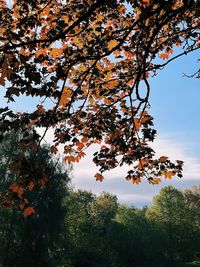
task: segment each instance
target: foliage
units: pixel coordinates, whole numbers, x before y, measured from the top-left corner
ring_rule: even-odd
[[[84,150],[92,144],[97,143],[105,144],[94,154],[94,162],[100,167],[100,173],[96,173],[96,179],[102,181],[104,177],[102,173],[123,164],[133,165],[125,178],[139,184],[142,178],[148,179],[150,183],[155,184],[161,182],[160,177],[170,178],[175,175],[182,176],[182,162],[171,163],[167,157],[155,159],[153,150],[148,143],[154,140],[156,132],[153,128],[153,119],[147,112],[149,104],[150,85],[148,79],[173,60],[199,48],[198,30],[199,26],[199,6],[197,0],[180,0],[164,1],[150,0],[146,1],[124,0],[79,0],[19,1],[15,0],[11,1],[1,0],[0,5],[1,25],[0,48],[0,59],[1,69],[0,84],[4,89],[5,98],[10,102],[20,100],[22,95],[30,96],[39,101],[35,110],[27,112],[15,112],[8,105],[0,109],[1,131],[1,139],[4,138],[4,133],[12,130],[21,129],[23,133],[21,137],[21,145],[26,149],[34,149],[36,155],[42,140],[49,128],[53,129],[54,135],[54,144],[51,148],[51,153],[57,153],[57,144],[64,143],[65,161],[70,163],[77,162],[85,155]],[[34,164],[33,159],[29,162],[24,158],[16,158],[20,164],[10,171],[18,173],[17,185],[26,191],[25,172],[21,166]],[[44,135],[40,137],[36,132],[29,134],[31,126],[45,127]],[[35,180],[33,175],[30,179],[34,184]],[[181,53],[173,55],[175,50]],[[160,57],[160,64],[156,61]]]
[[[0,208],[0,266],[58,266],[62,259],[62,246],[67,247],[68,236],[65,230],[65,240],[61,233],[63,230],[63,222],[67,209],[63,204],[63,200],[68,194],[67,184],[69,180],[68,176],[61,163],[56,162],[52,157],[47,146],[42,146],[36,159],[48,167],[49,178],[45,185],[38,187],[35,184],[29,191],[23,192],[22,196],[17,198],[16,203],[20,203],[18,208],[16,205],[9,209],[2,206]],[[7,141],[2,143],[4,151],[0,158],[1,164],[0,169],[5,171],[5,165],[10,156],[13,156],[12,149],[17,146],[18,134],[13,134],[12,136],[8,136]],[[9,185],[15,183],[16,177],[12,175],[9,172],[1,176],[0,185],[4,189],[9,188]],[[25,199],[26,207],[21,201],[21,199]]]
[[[171,186],[169,186],[162,189],[161,190],[159,195],[154,198],[152,207],[147,211],[147,217],[150,219],[155,221],[159,224],[166,234],[167,248],[166,252],[166,256],[169,260],[170,264],[173,265],[173,262],[176,260],[184,259],[184,261],[189,261],[195,257],[195,248],[199,247],[199,227],[196,227],[192,212],[187,204],[186,200],[181,192]]]

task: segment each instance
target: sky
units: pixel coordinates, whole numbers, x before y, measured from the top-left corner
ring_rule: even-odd
[[[155,127],[158,133],[156,140],[152,145],[156,152],[158,157],[164,155],[168,156],[172,160],[180,159],[184,161],[184,176],[182,179],[178,178],[174,178],[171,180],[163,180],[160,185],[150,185],[147,181],[143,181],[140,185],[134,185],[130,182],[125,180],[126,172],[127,167],[119,168],[105,173],[105,180],[101,183],[95,181],[94,175],[98,170],[92,162],[92,154],[96,151],[96,147],[89,148],[85,157],[80,163],[74,165],[72,173],[72,186],[76,189],[83,189],[91,191],[97,195],[104,191],[108,192],[117,196],[120,203],[141,207],[145,205],[150,205],[152,199],[159,191],[163,186],[172,185],[180,189],[188,188],[194,185],[200,184],[200,114],[200,91],[199,80],[195,78],[186,78],[183,73],[189,75],[197,71],[199,67],[197,63],[199,56],[199,52],[197,51],[178,59],[167,66],[154,77],[150,79],[151,90],[150,99],[151,108],[149,112],[154,118]],[[22,97],[19,102],[13,103],[13,108],[17,110],[29,110],[34,108],[37,103],[36,99]],[[44,139],[49,143],[53,142],[52,132],[50,131]],[[6,106],[3,98],[3,89],[1,89],[0,96],[0,107]]]
[[[178,59],[166,66],[164,70],[160,71],[157,76],[150,79],[151,88],[150,103],[151,104],[150,113],[154,118],[155,127],[157,130],[157,137],[153,147],[159,156],[165,155],[170,157],[171,160],[179,159],[184,161],[184,167],[183,178],[174,178],[171,180],[163,180],[160,185],[151,185],[144,181],[139,185],[134,185],[130,182],[124,179],[126,168],[119,168],[115,170],[107,172],[105,176],[105,180],[101,183],[95,181],[94,174],[98,170],[92,162],[92,155],[95,149],[89,149],[86,157],[78,164],[74,166],[73,177],[72,182],[75,188],[90,190],[96,194],[98,194],[103,191],[107,191],[117,196],[120,203],[141,207],[145,205],[150,205],[152,199],[159,191],[164,186],[171,185],[183,190],[194,185],[200,184],[200,102],[200,87],[199,80],[195,78],[186,78],[184,74],[190,75],[197,71],[199,67],[197,60],[200,56],[198,51]]]

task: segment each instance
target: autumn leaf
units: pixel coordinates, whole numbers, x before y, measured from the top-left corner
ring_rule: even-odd
[[[35,184],[31,181],[28,185],[29,186],[27,186],[30,191],[34,188]]]
[[[164,177],[167,179],[171,179],[174,175],[175,174],[171,171],[168,171],[164,173]]]
[[[63,52],[62,48],[52,48],[51,50],[50,48],[49,54],[53,57],[55,58],[61,56],[62,52]]]
[[[98,173],[96,173],[95,176],[96,177],[96,181],[98,181],[102,182],[104,180],[104,176],[102,174]]]
[[[62,94],[60,98],[59,105],[66,106],[66,105],[69,101],[69,99],[71,96],[73,92],[72,89],[66,86],[65,86],[63,90]]]
[[[22,196],[25,190],[21,185],[20,187],[19,187],[17,192],[19,196]]]
[[[109,50],[111,50],[115,47],[116,47],[118,43],[117,42],[116,40],[111,40],[108,42],[108,46]]]
[[[84,137],[80,140],[84,143],[88,142],[88,138],[86,137]]]
[[[168,57],[169,57],[167,53],[163,53],[162,55],[161,53],[159,57],[164,60],[168,59]]]
[[[134,120],[134,124],[136,131],[140,131],[139,130],[141,126],[141,125],[138,118],[135,118]]]
[[[19,204],[19,207],[22,211],[24,208],[24,204]]]
[[[141,3],[144,5],[149,5],[151,1],[152,0],[141,0]]]
[[[77,143],[76,141],[76,144],[79,150],[82,150],[84,147],[85,146],[84,143],[78,141]]]
[[[52,145],[51,148],[51,153],[53,154],[57,154],[58,152],[58,148],[56,146]]]
[[[37,56],[35,57],[40,57],[38,56],[42,55],[46,56],[47,52],[47,50],[45,49],[38,49],[40,50],[36,51],[35,55]]]
[[[108,83],[108,87],[111,88],[112,88],[118,85],[118,81],[116,80],[112,80],[114,81],[109,81]]]
[[[141,179],[139,178],[134,178],[133,180],[132,178],[132,183],[134,184],[138,184],[137,185],[141,183]]]
[[[28,207],[23,211],[23,215],[26,219],[26,217],[30,216],[30,215],[35,213],[35,209],[32,207]]]
[[[166,162],[168,159],[168,157],[164,156],[163,156],[159,158],[159,161],[162,162]]]
[[[10,187],[11,190],[15,193],[16,193],[21,197],[23,194],[25,190],[22,186],[20,186],[15,183],[13,183]]]
[[[16,183],[13,183],[10,187],[10,188],[13,192],[17,192],[19,187]]]
[[[149,183],[155,185],[155,184],[159,184],[161,181],[161,179],[159,178],[150,178],[152,179],[148,179]]]
[[[45,185],[48,181],[48,179],[46,178],[42,178],[44,179],[41,179],[40,178],[39,183],[41,186],[45,186]]]

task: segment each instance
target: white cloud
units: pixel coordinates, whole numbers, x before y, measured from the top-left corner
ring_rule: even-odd
[[[154,150],[155,150],[158,157],[164,155],[169,156],[170,159],[174,161],[177,160],[183,160],[184,162],[184,166],[183,171],[184,179],[195,179],[200,181],[200,159],[192,156],[187,152],[189,144],[186,143],[182,144],[172,141],[168,138],[158,138],[152,146]]]

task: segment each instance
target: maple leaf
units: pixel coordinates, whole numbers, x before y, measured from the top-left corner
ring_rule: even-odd
[[[25,210],[24,208],[23,215],[25,218],[29,216],[30,216],[30,215],[35,213],[35,209],[32,207],[27,207]]]
[[[24,208],[24,204],[19,204],[19,207],[22,211]]]
[[[18,195],[21,196],[22,196],[25,190],[22,186],[20,186],[17,191]]]
[[[10,188],[13,192],[17,192],[19,187],[16,183],[13,183],[10,187]]]
[[[117,42],[116,40],[111,40],[108,42],[108,46],[109,50],[111,50],[115,47],[116,47],[118,43]]]
[[[77,140],[76,144],[79,150],[82,150],[84,147],[85,146],[84,143],[82,143],[78,141]]]
[[[56,146],[52,145],[51,148],[51,153],[53,154],[57,154],[58,152],[58,148]]]
[[[167,53],[162,53],[162,55],[161,53],[159,57],[164,60],[168,59],[168,57],[169,57]]]
[[[27,186],[30,191],[34,188],[35,184],[31,181],[28,185],[29,186]]]
[[[159,161],[162,162],[166,162],[168,159],[168,157],[164,156],[163,156],[159,158]]]
[[[59,104],[59,105],[66,106],[66,105],[69,101],[69,99],[71,96],[73,92],[72,89],[66,86],[65,86],[60,99]]]
[[[98,173],[96,173],[95,176],[96,177],[96,181],[98,181],[102,182],[104,180],[104,176],[102,174]]]
[[[170,179],[174,176],[174,173],[172,171],[168,171],[164,173],[164,176],[167,180],[167,178]]]
[[[83,137],[81,140],[83,143],[87,143],[89,140],[87,137]]]
[[[132,178],[132,183],[134,184],[138,184],[137,185],[141,183],[141,179],[139,178],[134,178],[133,180]]]
[[[152,0],[141,0],[141,3],[144,5],[149,5],[151,1]]]

